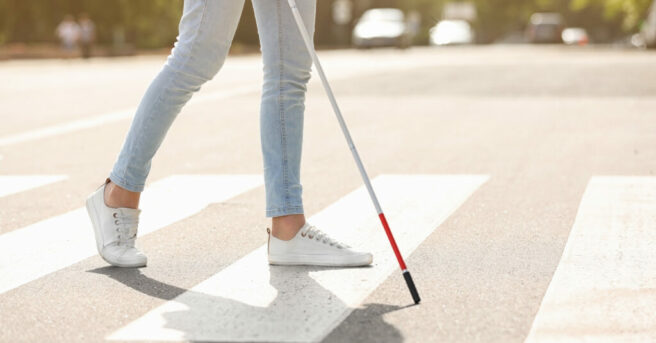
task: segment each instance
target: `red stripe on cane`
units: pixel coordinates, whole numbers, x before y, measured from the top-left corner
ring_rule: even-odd
[[[384,228],[391,245],[393,250],[395,254],[401,269],[405,271],[407,269],[405,263],[396,243],[388,224],[386,219],[383,213],[379,213],[379,217]]]

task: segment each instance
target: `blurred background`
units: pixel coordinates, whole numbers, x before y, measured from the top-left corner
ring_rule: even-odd
[[[483,0],[461,1],[439,0],[320,0],[318,4],[316,43],[321,48],[396,46],[403,48],[412,45],[555,43],[580,45],[601,44],[635,48],[653,47],[656,41],[656,7],[653,0]],[[145,53],[167,53],[174,43],[183,0],[60,0],[42,1],[0,0],[0,59],[55,57],[121,56]],[[247,2],[235,40],[232,53],[258,51],[258,37],[251,3]]]

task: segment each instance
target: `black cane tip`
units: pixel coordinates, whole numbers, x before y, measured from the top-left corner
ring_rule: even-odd
[[[415,304],[419,304],[420,300],[421,300],[412,278],[409,271],[405,270],[407,271],[402,272],[412,297]]]

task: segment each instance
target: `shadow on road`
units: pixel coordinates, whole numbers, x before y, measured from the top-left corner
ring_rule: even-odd
[[[134,268],[118,268],[110,266],[99,268],[87,271],[90,272],[105,275],[135,290],[147,295],[165,300],[171,300],[189,290],[168,284],[159,281],[148,277],[141,273],[140,269]]]
[[[141,273],[139,269],[105,267],[87,271],[104,275],[146,295],[169,301],[174,299],[185,309],[162,312],[162,316],[166,322],[164,328],[179,333],[185,340],[200,341],[230,341],[238,337],[242,340],[262,341],[264,339],[275,341],[294,339],[302,341],[324,336],[327,332],[319,332],[317,328],[333,329],[331,318],[349,308],[335,294],[324,288],[311,277],[310,272],[331,269],[324,267],[293,267],[271,266],[269,270],[269,284],[275,291],[275,296],[266,303],[251,304],[226,297],[212,295],[182,288],[155,280]],[[355,309],[349,318],[359,318],[357,322],[351,323],[361,328],[348,340],[386,342],[402,342],[403,337],[397,328],[384,322],[382,316],[387,313],[405,308],[380,304],[368,304],[361,308]],[[332,333],[325,341],[336,342]],[[329,314],[329,318],[324,318],[323,313]],[[151,337],[157,339],[162,337]]]
[[[404,338],[399,330],[394,326],[384,321],[383,315],[417,305],[413,304],[402,306],[390,305],[375,303],[370,303],[356,309],[325,338],[321,343],[336,343],[348,341],[384,343],[390,343],[403,342]]]

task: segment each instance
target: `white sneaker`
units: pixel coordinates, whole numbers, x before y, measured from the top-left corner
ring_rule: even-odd
[[[296,235],[295,237],[288,241],[281,240],[273,236],[267,228],[269,234],[268,247],[268,258],[269,264],[280,265],[307,265],[330,266],[362,266],[371,264],[373,259],[372,254],[368,253],[355,251],[350,247],[331,238],[325,233],[306,222]]]
[[[89,196],[86,201],[86,207],[90,217],[94,230],[97,248],[100,255],[105,261],[112,265],[120,267],[142,267],[146,265],[148,258],[135,247],[140,209],[122,208],[111,208],[107,206],[104,201],[104,193],[105,187],[109,180],[108,178],[104,184]]]

